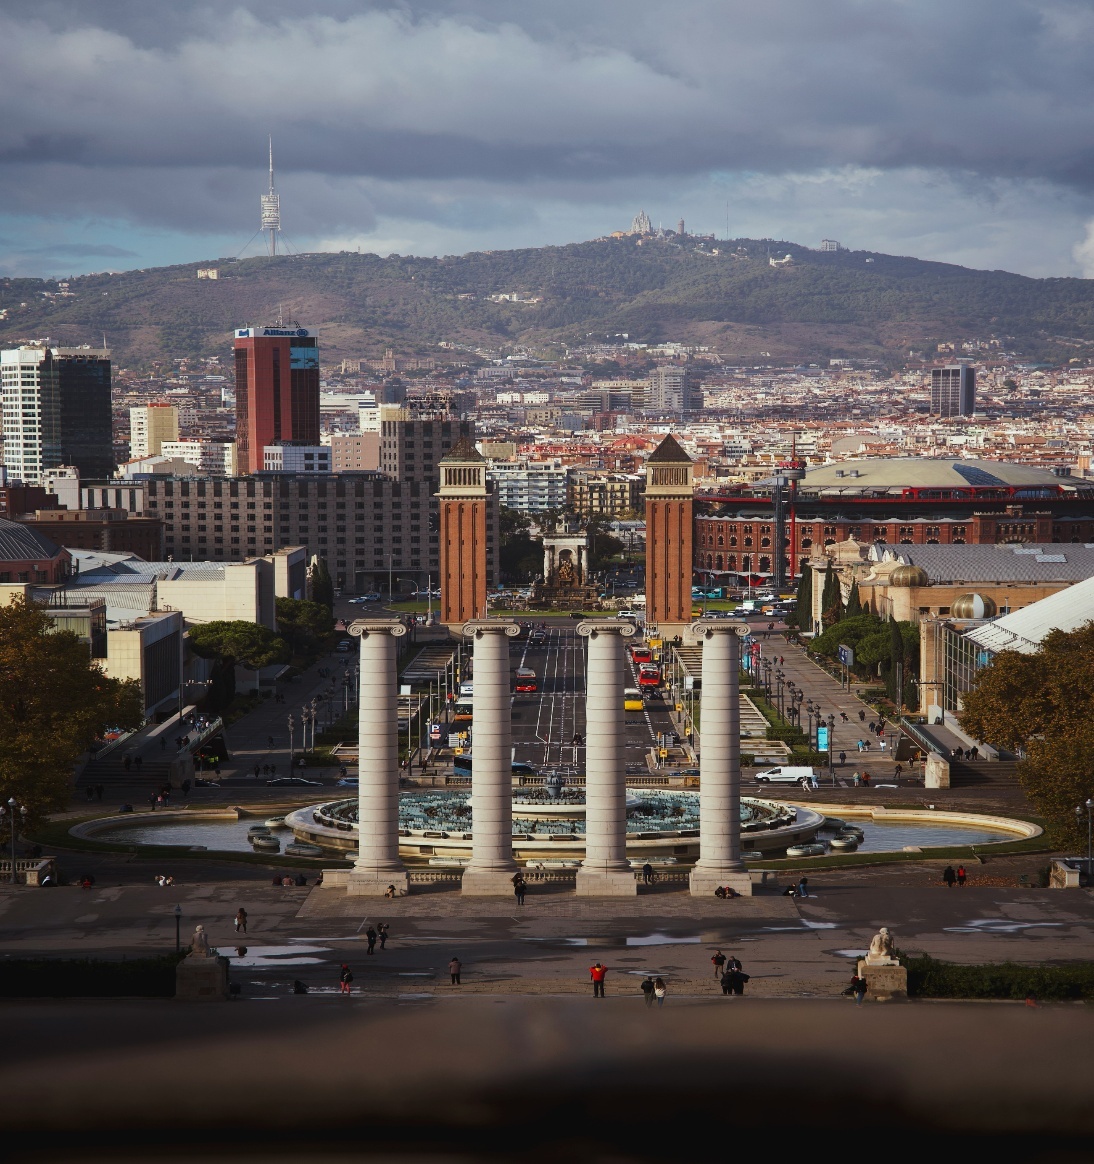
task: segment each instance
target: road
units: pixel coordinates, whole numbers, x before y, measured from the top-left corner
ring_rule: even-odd
[[[515,759],[540,767],[584,769],[585,748],[571,744],[575,734],[585,737],[585,694],[586,640],[576,634],[576,620],[548,621],[545,641],[539,645],[523,640],[511,643],[511,667],[531,667],[539,681],[539,690],[536,694],[514,695],[512,706]],[[645,711],[626,713],[626,759],[629,768],[640,767],[644,770],[647,750],[656,743],[658,733],[673,731],[668,706],[660,697],[647,700]],[[637,688],[637,670],[627,649],[626,685]]]

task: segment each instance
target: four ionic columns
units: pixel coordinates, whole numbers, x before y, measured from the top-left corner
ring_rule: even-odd
[[[635,895],[637,881],[626,854],[625,665],[623,640],[636,634],[634,626],[618,619],[591,619],[578,624],[577,633],[588,640],[586,699],[586,854],[576,876],[576,893],[591,896]],[[361,638],[361,688],[359,722],[359,853],[347,884],[350,894],[381,895],[393,884],[399,893],[408,890],[408,874],[397,849],[399,780],[396,641],[407,629],[397,620],[356,620],[348,633]],[[692,893],[706,895],[722,884],[748,895],[752,888],[740,856],[739,682],[740,639],[749,632],[746,622],[702,619],[690,631],[703,646],[702,743],[700,766],[700,856],[689,879]],[[512,894],[512,879],[518,868],[512,852],[512,746],[508,639],[518,634],[517,624],[499,619],[468,622],[462,629],[474,641],[474,761],[472,783],[472,858],[463,875],[462,892],[473,895]]]

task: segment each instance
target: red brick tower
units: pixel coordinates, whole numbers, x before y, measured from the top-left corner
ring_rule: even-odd
[[[656,628],[661,637],[670,638],[681,634],[691,622],[691,594],[693,563],[693,463],[673,437],[667,435],[646,463],[646,614],[648,626]]]
[[[451,627],[461,627],[467,621],[486,617],[488,574],[487,560],[488,498],[485,461],[468,438],[461,438],[439,463],[441,610],[440,621]]]

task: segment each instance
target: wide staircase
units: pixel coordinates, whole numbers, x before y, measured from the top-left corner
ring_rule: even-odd
[[[990,786],[999,787],[1018,787],[1017,775],[1018,761],[998,761],[980,760],[970,761],[951,759],[950,764],[950,787]]]

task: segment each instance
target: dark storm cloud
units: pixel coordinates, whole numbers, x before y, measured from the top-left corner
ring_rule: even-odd
[[[827,0],[678,0],[558,0],[551,4],[493,0],[439,0],[392,5],[330,0],[270,0],[227,7],[198,2],[151,5],[142,0],[4,0],[0,31],[6,54],[0,76],[0,197],[10,213],[108,214],[185,229],[227,228],[253,200],[267,131],[273,129],[282,179],[317,229],[368,228],[391,184],[420,183],[421,214],[444,220],[447,183],[492,183],[507,193],[562,183],[576,192],[605,183],[697,176],[722,171],[780,174],[844,166],[936,169],[975,181],[1038,179],[1084,191],[1094,189],[1094,126],[1088,114],[1094,92],[1094,13],[1086,0]]]

